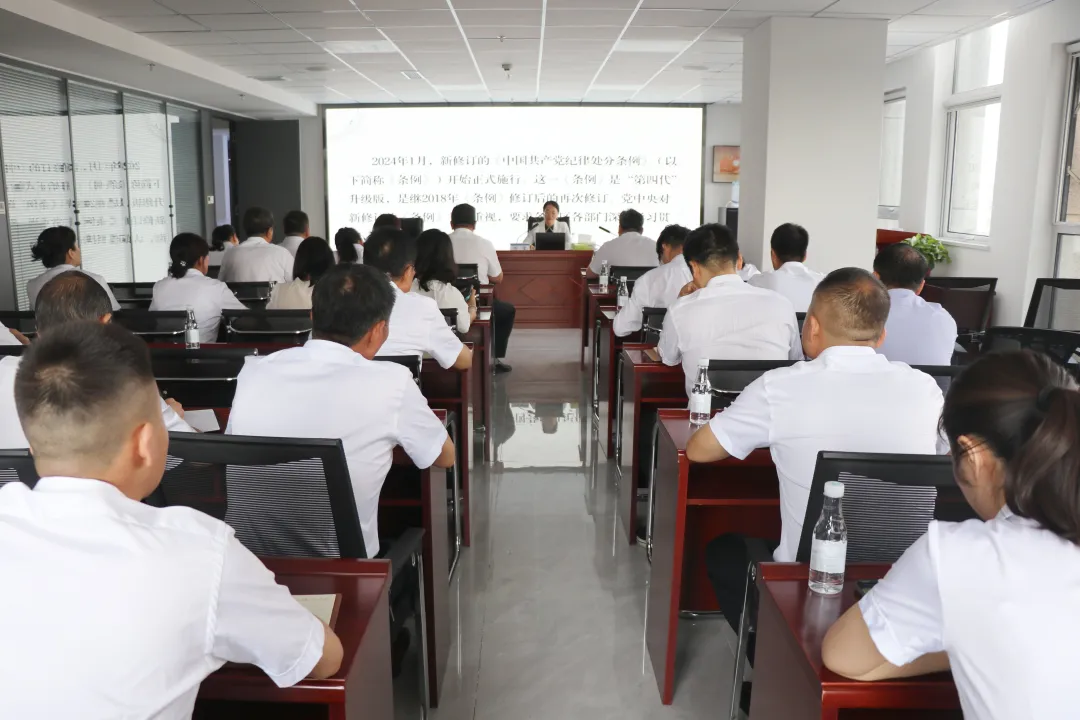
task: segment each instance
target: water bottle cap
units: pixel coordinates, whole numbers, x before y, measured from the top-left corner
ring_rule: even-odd
[[[845,487],[843,483],[838,481],[830,481],[825,483],[824,490],[824,496],[831,498],[844,498]]]
[[[699,368],[706,367],[706,368],[710,366],[710,359],[706,358],[700,358],[697,364]]]

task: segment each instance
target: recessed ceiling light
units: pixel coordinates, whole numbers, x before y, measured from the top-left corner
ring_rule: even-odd
[[[311,66],[307,66],[303,69],[308,72],[318,73],[321,72],[332,72],[336,69],[330,67],[326,65],[313,65]]]
[[[287,82],[288,78],[281,76],[255,76],[251,79],[262,82]]]
[[[699,72],[705,72],[709,70],[708,66],[702,65],[685,65],[682,69],[686,71]]]
[[[380,40],[378,41],[329,41],[321,43],[322,47],[331,52],[337,54],[355,54],[396,53],[397,49],[393,42],[386,40]]]

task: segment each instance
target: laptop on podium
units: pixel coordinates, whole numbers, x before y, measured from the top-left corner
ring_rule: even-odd
[[[535,250],[554,250],[561,251],[566,249],[566,233],[561,232],[555,233],[542,232],[535,235]]]

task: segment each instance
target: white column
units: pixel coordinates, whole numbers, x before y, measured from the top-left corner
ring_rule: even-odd
[[[744,256],[764,270],[769,268],[769,239],[774,227],[792,221],[806,227],[810,235],[808,266],[823,272],[846,266],[871,267],[875,251],[887,22],[878,20],[774,17],[753,31],[744,41],[744,72],[741,186],[739,237]]]

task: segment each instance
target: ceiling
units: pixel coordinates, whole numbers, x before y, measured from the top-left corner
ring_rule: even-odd
[[[1052,0],[60,0],[65,5],[172,48],[313,103],[564,102],[711,103],[741,100],[743,36],[771,16],[877,18],[889,21],[887,58],[895,59],[923,47],[938,44],[1004,17],[1024,12]]]

